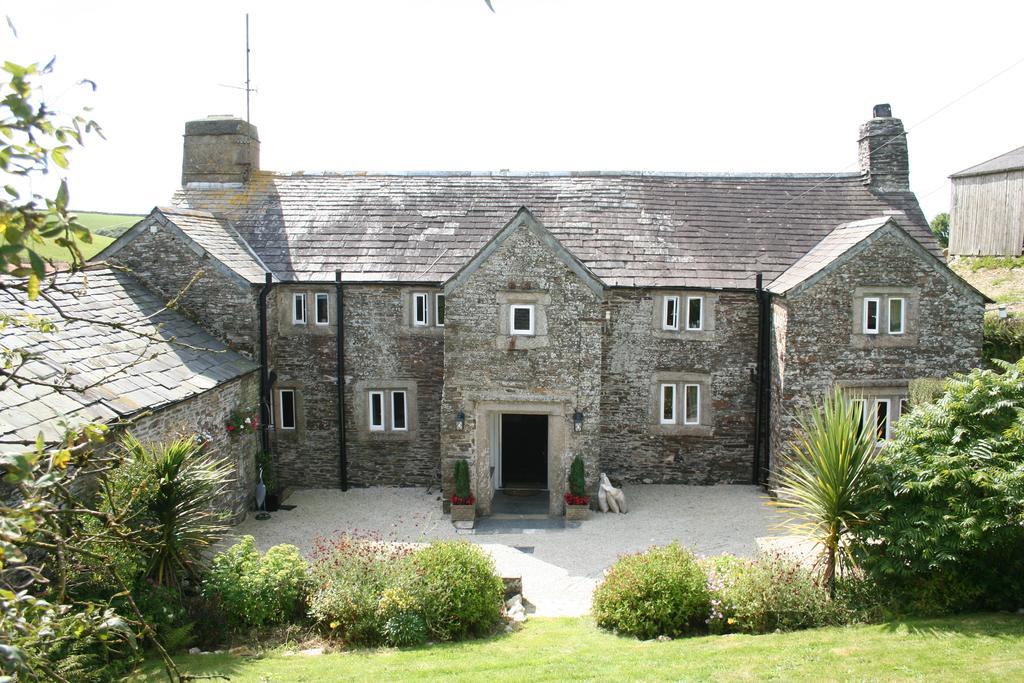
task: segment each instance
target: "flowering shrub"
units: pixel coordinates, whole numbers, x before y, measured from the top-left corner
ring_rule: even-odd
[[[211,568],[203,585],[204,594],[211,599],[219,601],[230,623],[234,626],[261,626],[286,623],[299,612],[304,603],[309,584],[308,567],[295,545],[278,545],[271,548],[262,557],[256,548],[252,536],[243,536],[239,542],[215,556]]]
[[[490,631],[499,620],[503,605],[504,584],[497,574],[492,560],[479,546],[463,541],[434,542],[417,551],[413,557],[416,574],[412,589],[431,636],[438,640],[457,640],[472,635],[483,635]]]
[[[589,496],[584,496],[576,495],[570,492],[566,492],[564,499],[567,505],[580,505],[584,506],[589,505]]]
[[[245,433],[253,433],[258,430],[259,422],[255,412],[251,410],[246,411],[242,410],[235,410],[227,419],[225,425],[226,431],[231,435],[235,435]]]
[[[604,628],[643,639],[649,639],[661,635],[673,637],[695,633],[703,630],[710,611],[710,597],[705,573],[692,552],[674,543],[665,547],[654,547],[645,552],[621,557],[609,570],[604,580],[596,589],[593,602],[593,613],[598,625]]]
[[[450,501],[452,505],[473,505],[475,502],[475,498],[471,495],[465,498],[460,497],[454,494],[450,497]]]

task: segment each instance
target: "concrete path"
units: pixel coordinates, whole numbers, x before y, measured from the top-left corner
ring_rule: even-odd
[[[417,542],[456,538],[478,543],[494,558],[500,574],[523,577],[525,598],[535,606],[537,615],[580,615],[589,612],[592,592],[606,569],[621,555],[676,541],[703,555],[729,553],[748,557],[756,552],[755,538],[777,534],[776,524],[781,518],[763,503],[767,499],[758,488],[750,486],[703,486],[636,485],[625,488],[631,511],[627,515],[594,514],[577,528],[515,529],[516,533],[469,533],[456,531],[442,512],[439,493],[415,488],[382,488],[354,489],[344,493],[337,490],[299,490],[284,501],[295,509],[274,513],[271,520],[257,521],[252,516],[233,530],[233,535],[253,534],[262,550],[279,543],[296,544],[304,554],[311,554],[317,537],[330,538],[342,532],[373,533],[388,541]]]

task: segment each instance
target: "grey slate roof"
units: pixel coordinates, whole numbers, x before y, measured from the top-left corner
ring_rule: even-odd
[[[784,294],[826,268],[856,245],[889,223],[893,219],[884,216],[841,224],[837,227],[795,263],[769,285],[766,289],[774,293]]]
[[[770,283],[840,223],[898,211],[905,212],[907,230],[937,255],[941,254],[912,192],[872,194],[857,174],[729,176],[617,174],[521,175],[427,174],[415,175],[310,175],[261,172],[244,186],[191,185],[175,193],[174,204],[212,213],[230,222],[270,269],[282,280],[333,280],[335,268],[341,270],[345,281],[443,283],[475,255],[524,206],[574,255],[609,286],[656,286],[752,289],[755,273],[762,272]]]
[[[149,215],[95,256],[92,261],[103,261],[116,253],[139,233],[146,230],[155,223],[163,227],[177,230],[193,243],[193,248],[201,254],[207,254],[218,262],[228,272],[251,284],[263,283],[268,270],[261,260],[227,220],[217,217],[207,211],[190,210],[177,207],[155,207]]]
[[[1011,151],[979,164],[950,175],[951,178],[957,178],[1024,169],[1024,147],[1020,147]]]
[[[61,437],[60,420],[105,422],[185,399],[257,369],[256,365],[236,354],[176,312],[161,310],[164,304],[129,275],[105,269],[70,275],[57,275],[58,289],[48,293],[66,314],[83,319],[59,323],[56,332],[45,333],[12,326],[0,330],[0,348],[25,349],[37,355],[17,373],[21,377],[51,382],[66,376],[66,384],[81,388],[97,384],[81,392],[60,392],[38,385],[6,386],[0,393],[0,452],[24,450],[17,442],[32,441],[41,431],[48,442]],[[53,307],[41,298],[33,302],[20,301],[0,293],[0,309],[11,315],[31,313],[57,320]],[[153,341],[132,332],[111,328],[103,322],[123,324],[133,331],[157,337]],[[115,372],[127,364],[134,364],[125,372]]]

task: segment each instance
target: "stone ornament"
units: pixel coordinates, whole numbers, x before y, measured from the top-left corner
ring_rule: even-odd
[[[624,513],[628,512],[625,496],[622,490],[612,486],[606,474],[602,473],[600,476],[600,484],[598,494],[599,509],[603,512]]]

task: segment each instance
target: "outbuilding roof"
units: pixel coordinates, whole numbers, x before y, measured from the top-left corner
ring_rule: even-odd
[[[958,178],[1019,170],[1024,170],[1024,147],[1020,147],[977,165],[973,166],[951,175],[950,178]]]
[[[233,226],[268,268],[282,280],[333,280],[335,270],[341,270],[345,281],[442,283],[465,265],[523,207],[527,207],[560,243],[608,286],[656,286],[710,288],[752,288],[757,271],[769,282],[795,263],[838,224],[893,212],[904,212],[907,230],[938,256],[942,255],[912,192],[877,194],[866,188],[859,174],[714,175],[617,173],[494,175],[454,174],[284,174],[260,172],[244,185],[190,184],[175,194],[174,203],[183,208],[207,211]]]
[[[129,275],[105,269],[56,276],[56,286],[32,303],[8,295],[1,299],[0,310],[11,316],[35,315],[56,321],[56,331],[38,331],[14,324],[0,329],[0,348],[27,351],[32,356],[16,375],[30,382],[18,385],[10,380],[0,392],[0,452],[24,450],[24,442],[33,442],[41,431],[47,443],[60,439],[63,431],[60,423],[103,422],[130,417],[144,410],[158,408],[196,395],[257,369],[256,365],[233,352],[178,313],[165,309],[162,301]],[[60,392],[44,384],[59,384],[75,390]]]

